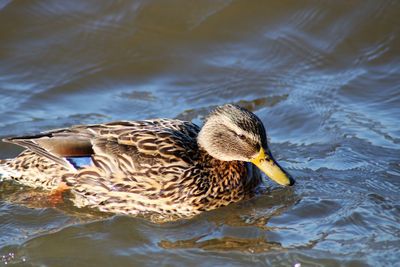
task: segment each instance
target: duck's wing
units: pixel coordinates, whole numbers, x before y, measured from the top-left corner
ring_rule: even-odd
[[[39,155],[47,158],[57,163],[70,170],[75,170],[74,166],[65,158],[72,157],[84,157],[99,156],[98,159],[104,156],[109,159],[108,166],[115,162],[115,158],[119,162],[124,159],[130,159],[134,163],[140,159],[145,160],[151,165],[151,161],[158,157],[163,159],[172,161],[177,160],[190,160],[187,153],[197,148],[196,138],[199,128],[195,125],[191,123],[177,120],[159,119],[160,120],[136,121],[118,121],[105,124],[81,125],[45,132],[38,135],[15,137],[3,139],[3,141],[19,145],[26,148]]]
[[[35,153],[40,156],[47,158],[53,161],[69,170],[75,170],[74,166],[65,158],[70,157],[90,156],[93,152],[92,145],[90,139],[92,135],[85,131],[80,131],[73,128],[66,128],[45,132],[35,135],[12,137],[3,139],[3,141],[21,146]]]

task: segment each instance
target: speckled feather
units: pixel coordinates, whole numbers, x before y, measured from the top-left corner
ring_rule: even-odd
[[[261,181],[258,171],[251,167],[249,163],[238,161],[221,161],[212,157],[198,145],[197,138],[200,128],[192,123],[178,120],[160,119],[141,121],[124,121],[93,125],[78,126],[46,132],[36,136],[12,138],[4,140],[28,148],[14,159],[4,161],[0,167],[3,171],[3,178],[13,179],[28,186],[39,187],[49,190],[55,189],[62,181],[70,187],[74,204],[79,207],[87,206],[97,208],[101,211],[124,214],[154,213],[184,217],[196,215],[202,211],[214,209],[242,199],[252,195],[256,187]],[[91,156],[93,165],[77,169],[64,158],[72,156]]]

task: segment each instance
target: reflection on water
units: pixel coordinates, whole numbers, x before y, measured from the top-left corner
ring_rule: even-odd
[[[282,1],[136,1],[46,1],[0,1],[0,136],[19,135],[72,125],[126,119],[169,117],[191,120],[199,124],[212,107],[229,102],[244,106],[256,113],[266,125],[274,155],[298,181],[294,189],[278,188],[267,181],[268,190],[255,198],[186,220],[157,224],[143,218],[130,218],[77,209],[66,203],[51,207],[42,192],[24,188],[12,183],[0,183],[0,265],[35,266],[227,265],[238,266],[254,265],[291,266],[299,262],[304,266],[392,266],[398,264],[399,255],[400,226],[400,129],[398,118],[400,104],[399,31],[400,6],[398,1],[305,2],[288,0]],[[9,144],[0,143],[0,158],[15,156],[21,149]]]
[[[201,238],[196,238],[188,240],[182,240],[174,242],[166,241],[162,240],[159,244],[162,248],[169,249],[198,248],[204,250],[231,251],[237,251],[253,253],[258,253],[265,252],[273,250],[282,250],[281,244],[274,242],[267,242],[262,239],[239,238],[227,237],[223,237],[220,239],[212,239],[204,241],[198,240]]]

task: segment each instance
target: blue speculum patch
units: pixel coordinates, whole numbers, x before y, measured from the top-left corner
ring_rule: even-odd
[[[83,167],[92,165],[93,162],[92,161],[91,157],[70,157],[66,158],[74,167],[78,169],[83,168]]]

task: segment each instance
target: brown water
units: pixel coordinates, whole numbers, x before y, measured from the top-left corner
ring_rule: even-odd
[[[254,266],[337,266],[400,266],[400,1],[71,1],[34,1],[0,0],[0,136],[18,135],[78,124],[124,119],[139,119],[161,117],[183,118],[200,124],[204,114],[217,105],[231,102],[241,104],[253,110],[264,122],[268,130],[272,149],[278,159],[299,182],[293,190],[272,186],[268,194],[187,220],[159,225],[142,219],[120,216],[109,217],[65,205],[55,208],[38,206],[39,199],[30,198],[31,191],[9,183],[0,183],[0,266]],[[0,159],[16,155],[20,148],[0,143]]]

